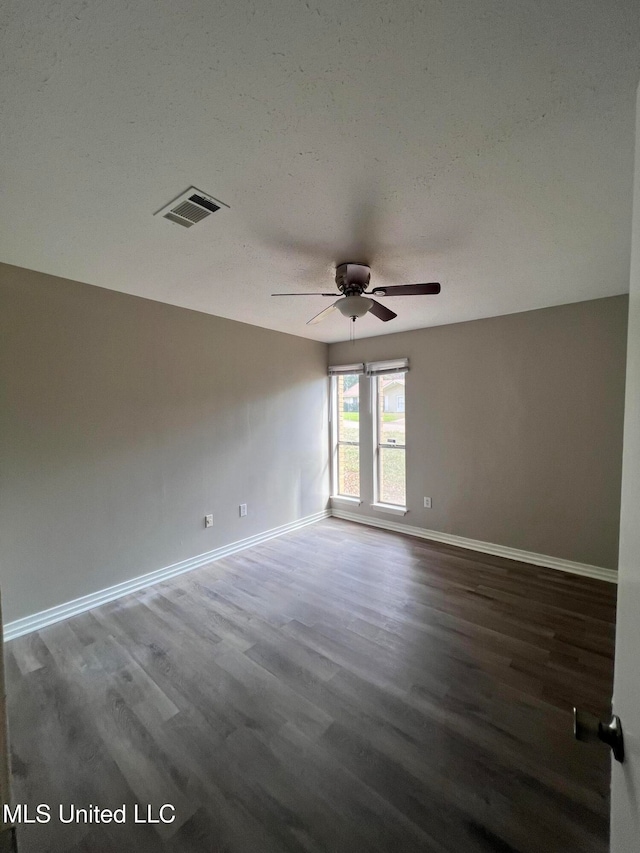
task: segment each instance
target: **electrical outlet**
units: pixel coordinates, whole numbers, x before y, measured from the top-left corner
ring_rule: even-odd
[[[209,514],[204,517],[205,528],[209,528],[213,527],[213,514]]]
[[[240,504],[239,507],[239,513],[240,517],[246,517],[247,515],[247,504]]]
[[[424,508],[432,509],[432,501],[431,497],[424,497]]]

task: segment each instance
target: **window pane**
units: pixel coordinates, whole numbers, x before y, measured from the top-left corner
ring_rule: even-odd
[[[338,441],[359,441],[359,377],[355,375],[342,375],[337,377],[338,419]]]
[[[406,491],[405,452],[401,447],[405,445],[405,373],[378,376],[377,434],[378,438],[378,500],[384,503],[389,503],[402,506],[406,505]]]
[[[384,503],[392,504],[406,506],[405,449],[379,447],[379,500]]]
[[[360,493],[359,470],[359,376],[354,374],[336,376],[337,436],[337,493],[346,496],[359,497]]]
[[[348,496],[359,497],[360,492],[359,475],[359,446],[347,445],[339,445],[338,450],[338,474],[339,472],[338,494]]]
[[[378,377],[378,422],[377,427],[379,444],[405,444],[405,373]]]

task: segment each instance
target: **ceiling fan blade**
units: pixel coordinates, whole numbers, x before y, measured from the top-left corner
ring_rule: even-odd
[[[331,293],[324,293],[309,292],[305,293],[279,293],[271,294],[271,296],[311,296],[311,295],[315,296],[334,297],[337,295],[335,292]]]
[[[369,310],[369,312],[377,317],[382,321],[386,322],[395,318],[398,315],[385,306],[375,300],[371,300],[373,304]]]
[[[379,296],[423,295],[434,295],[440,293],[441,289],[441,284],[435,283],[429,283],[375,287],[369,293]]]
[[[330,314],[336,309],[337,301],[329,306],[319,313],[307,321],[307,325],[316,324],[320,322],[326,318]]]

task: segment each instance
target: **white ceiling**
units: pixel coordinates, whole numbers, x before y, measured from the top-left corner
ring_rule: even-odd
[[[0,63],[0,156],[3,192],[0,210],[0,261],[324,341],[348,339],[350,323],[337,312],[317,327],[304,322],[330,303],[321,297],[271,299],[270,292],[333,290],[331,266],[340,261],[370,261],[376,285],[441,280],[441,296],[386,299],[399,318],[385,325],[370,315],[356,323],[358,337],[508,313],[620,293],[628,289],[634,96],[640,73],[640,19],[637,0],[307,0],[107,0],[43,0],[35,4],[2,1],[5,22]],[[151,214],[193,183],[231,206],[188,230]]]

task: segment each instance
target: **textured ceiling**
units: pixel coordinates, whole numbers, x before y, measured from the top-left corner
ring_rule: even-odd
[[[0,210],[0,261],[320,340],[344,340],[350,323],[337,312],[321,325],[307,327],[305,321],[329,303],[320,297],[271,299],[272,291],[333,289],[331,267],[341,261],[369,261],[377,284],[441,280],[441,296],[388,298],[385,303],[400,315],[387,325],[370,316],[356,322],[356,334],[363,336],[490,316],[620,293],[628,289],[634,96],[640,73],[640,17],[636,0],[500,0],[385,0],[268,1],[145,0],[2,2],[4,28],[0,67],[0,157],[3,192]],[[151,214],[193,183],[231,206],[187,231]]]

